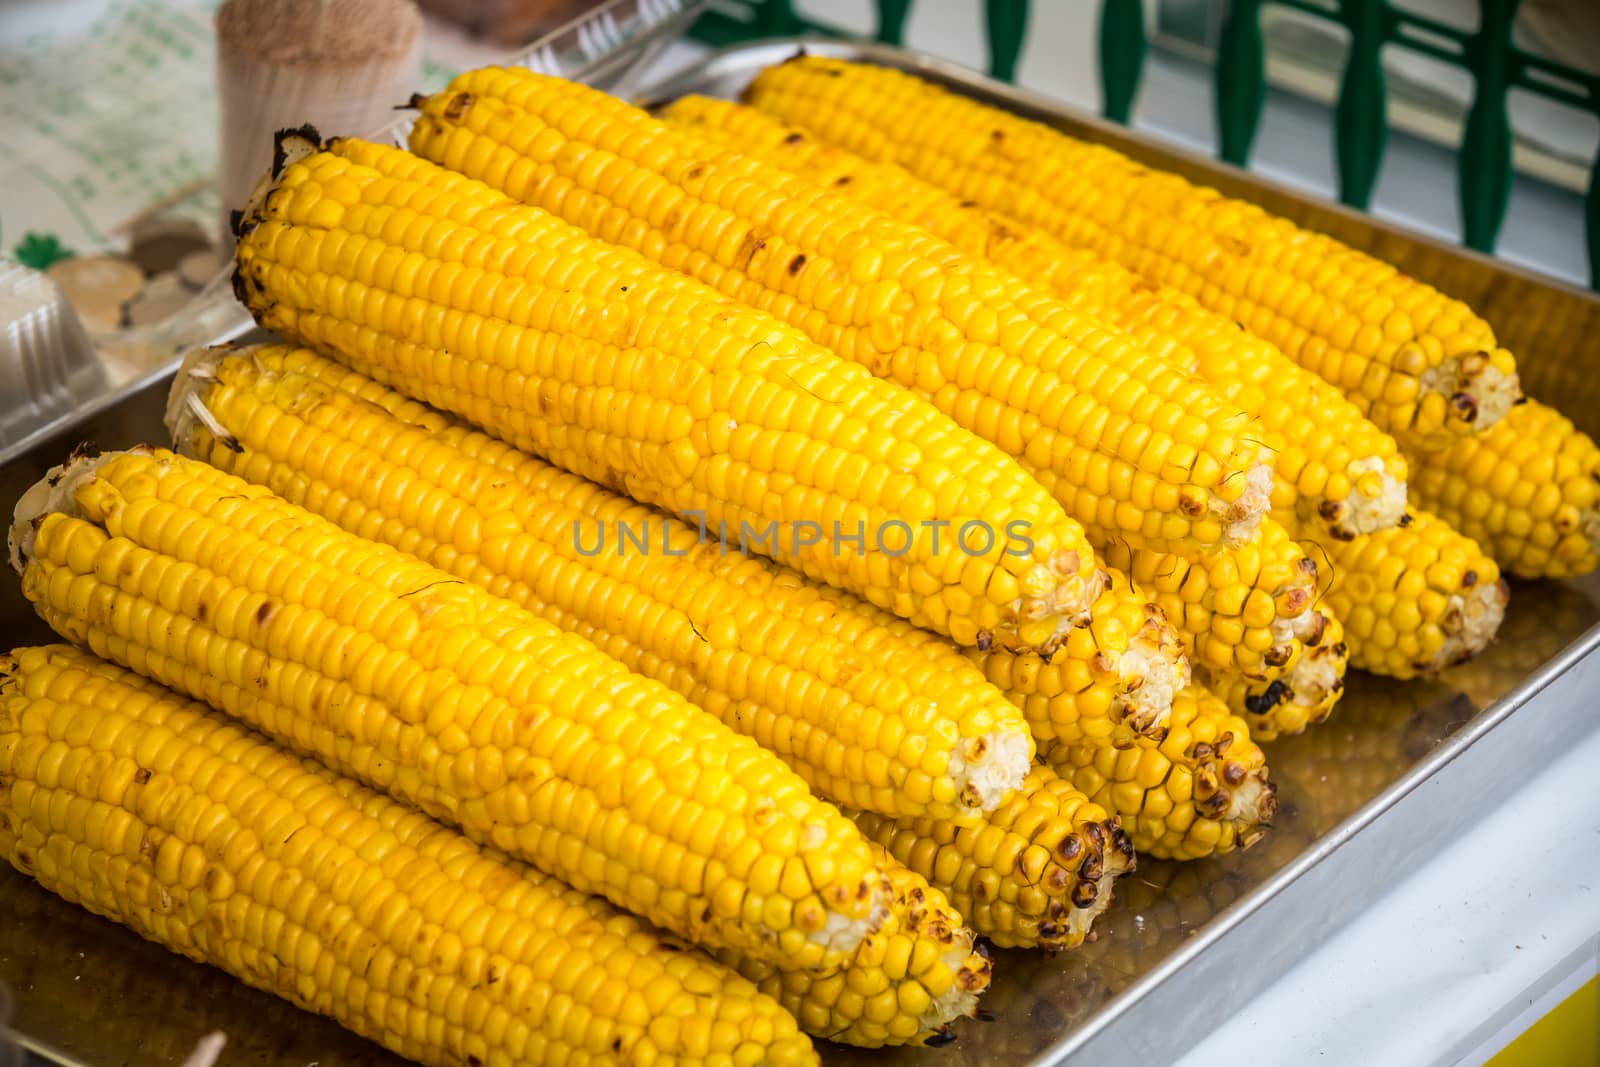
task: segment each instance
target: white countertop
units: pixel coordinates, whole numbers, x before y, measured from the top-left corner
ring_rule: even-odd
[[[1210,1067],[1235,1060],[1240,1049],[1249,1048],[1252,1063],[1428,1067],[1476,1067],[1600,969],[1600,731],[1595,731],[1511,796],[1483,798],[1493,812],[1385,896],[1378,905],[1332,938],[1209,1034],[1176,1067]]]

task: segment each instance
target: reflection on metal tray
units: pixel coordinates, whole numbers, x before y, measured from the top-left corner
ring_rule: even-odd
[[[1122,883],[1093,943],[1053,958],[1021,952],[997,952],[995,983],[984,1004],[993,1021],[964,1023],[956,1042],[938,1051],[825,1049],[824,1060],[836,1067],[876,1064],[1145,1066],[1172,1061],[1216,1020],[1263,989],[1298,958],[1472,822],[1489,797],[1498,801],[1596,723],[1585,703],[1600,684],[1600,581],[1518,585],[1499,641],[1484,656],[1433,681],[1399,684],[1357,675],[1330,723],[1268,747],[1284,806],[1271,831],[1254,849],[1218,860],[1186,865],[1148,861]],[[47,894],[19,875],[0,871],[0,938],[0,977],[16,991],[18,1023],[28,1034],[84,1064],[180,1064],[201,1036],[218,1028],[229,1034],[226,1064],[320,1063],[323,1067],[386,1067],[400,1061],[335,1026],[170,954]],[[1382,255],[1480,307],[1523,361],[1531,391],[1558,400],[1593,431],[1600,428],[1600,385],[1585,364],[1600,326],[1600,302],[1587,293],[1555,287],[1480,256],[1412,238],[1363,216],[1307,201],[1207,160],[1183,155],[937,60],[886,47],[807,42],[807,49],[893,64],[1207,181]],[[158,381],[0,468],[0,499],[13,499],[82,437],[112,448],[162,438],[163,381]],[[759,68],[795,52],[791,41],[736,47],[650,95],[656,100],[690,91],[735,94]],[[10,581],[0,580],[0,630],[15,643],[49,639]]]

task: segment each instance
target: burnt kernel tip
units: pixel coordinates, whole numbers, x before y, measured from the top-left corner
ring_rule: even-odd
[[[1464,588],[1470,588],[1476,585],[1479,577],[1476,571],[1469,569],[1463,573],[1461,581]]]
[[[428,98],[425,94],[419,93],[413,93],[404,104],[396,106],[395,110],[406,110],[410,109],[419,110],[424,107]]]
[[[978,632],[976,641],[978,649],[983,652],[987,652],[993,649],[994,643],[992,632],[984,630]]]
[[[791,145],[798,144],[805,140],[804,134],[798,131],[792,131],[785,136],[784,143]]]
[[[1512,402],[1512,406],[1519,406],[1528,403],[1531,398],[1524,394],[1519,396],[1517,399]]]
[[[471,107],[475,100],[471,93],[463,92],[458,92],[450,98],[444,110],[445,117],[452,121],[458,121]]]
[[[1273,681],[1261,694],[1247,695],[1245,699],[1246,710],[1254,714],[1263,715],[1267,714],[1281,702],[1287,690],[1285,683],[1280,679]]]
[[[1398,525],[1402,527],[1408,527],[1415,521],[1415,517],[1411,512],[1405,512],[1402,516],[1399,521]]]
[[[309,123],[296,127],[279,129],[274,136],[274,148],[271,174],[274,179],[280,178],[288,162],[287,144],[293,140],[307,140],[314,146],[314,150],[323,148],[323,140],[317,128]]]
[[[948,1045],[956,1040],[956,1036],[952,1030],[947,1027],[939,1030],[929,1035],[924,1042],[924,1047],[933,1048],[940,1048]]]

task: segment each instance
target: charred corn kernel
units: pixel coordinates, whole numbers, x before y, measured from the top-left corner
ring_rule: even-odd
[[[1176,695],[1169,728],[1163,739],[1142,738],[1122,749],[1099,741],[1053,744],[1046,749],[1045,762],[1090,798],[1119,819],[1137,851],[1158,858],[1187,860],[1219,855],[1253,844],[1276,811],[1275,793],[1264,755],[1244,720],[1233,714],[1223,700],[1197,684]]]
[[[1050,656],[969,650],[968,657],[979,666],[989,681],[1021,709],[1038,743],[1084,738],[1123,739],[1131,734],[1158,735],[1165,727],[1173,696],[1190,683],[1190,665],[1179,636],[1147,594],[1132,587],[1126,575],[1112,570],[1111,588],[1096,602],[1094,623],[1071,634],[1065,644]]]
[[[1507,572],[1525,578],[1567,578],[1588,574],[1600,561],[1600,447],[1554,408],[1532,400],[1514,408],[1502,421],[1483,434],[1461,438],[1440,452],[1414,452],[1415,504],[1435,514],[1485,548]]]
[[[632,674],[586,641],[388,546],[367,542],[249,483],[172,453],[141,450],[73,460],[30,489],[18,505],[12,540],[25,594],[57,632],[105,657],[206,702],[292,746],[525,859],[585,892],[594,891],[690,939],[764,956],[788,966],[820,966],[845,957],[882,919],[888,898],[884,875],[858,830],[776,758],[659,684]],[[792,926],[768,929],[769,901],[778,895],[791,905]]]
[[[196,353],[179,373],[168,408],[177,447],[358,533],[390,543],[592,642],[631,669],[654,678],[783,757],[820,793],[837,802],[886,814],[974,821],[1022,783],[1034,755],[1027,722],[950,644],[842,593],[830,596],[764,560],[721,552],[715,538],[519,452],[304,348],[267,346]]]
[[[619,241],[736,299],[769,310],[841,355],[924,395],[955,421],[1015,456],[1082,522],[1095,521],[1160,547],[1198,549],[1250,540],[1269,497],[1272,479],[1255,421],[1192,379],[1143,352],[1121,333],[934,237],[749,156],[741,155],[587,87],[523,70],[491,68],[460,75],[447,90],[424,101],[410,140],[413,151],[556,213],[602,239]],[[1182,496],[1184,507],[1166,507],[1161,500]]]
[[[961,827],[940,819],[891,819],[858,811],[853,816],[866,835],[944,894],[980,935],[1001,947],[1036,947],[1053,951],[1078,946],[1110,903],[1115,879],[1133,869],[1134,852],[1125,835],[1104,809],[1046,767],[1036,767],[1018,792],[977,826]]]
[[[979,997],[990,984],[991,965],[987,954],[975,948],[973,933],[939,890],[877,849],[893,888],[891,916],[881,929],[863,941],[846,964],[823,970],[785,969],[724,953],[717,955],[790,1011],[807,1033],[836,1042],[864,1047],[911,1044],[937,1046],[954,1039],[950,1023],[975,1014]]]
[[[1344,695],[1344,678],[1350,655],[1341,622],[1326,604],[1316,604],[1310,611],[1310,622],[1301,628],[1302,650],[1290,666],[1269,680],[1252,679],[1236,671],[1197,671],[1206,687],[1221,697],[1233,712],[1246,719],[1256,740],[1267,741],[1301,732],[1311,725],[1324,722]]]
[[[963,252],[980,257],[1075,308],[1127,331],[1144,349],[1207,383],[1219,396],[1259,417],[1274,457],[1273,507],[1294,509],[1332,535],[1347,536],[1386,528],[1398,522],[1406,502],[1406,462],[1393,438],[1376,427],[1339,390],[1259,338],[1177,290],[1148,283],[1132,271],[1093,252],[1068,247],[1036,227],[960,199],[890,163],[876,163],[819,140],[748,105],[691,94],[668,105],[662,116],[722,145],[749,153],[865,206],[928,231]]]
[[[586,896],[487,849],[393,801],[287,753],[211,710],[70,646],[19,649],[0,660],[0,853],[47,889],[174,951],[326,1016],[412,1060],[429,1065],[596,1064],[817,1064],[819,1059],[789,1013],[730,969],[620,913],[606,926],[594,922]]]
[[[290,136],[283,141],[275,181],[240,221],[235,289],[260,323],[602,485],[726,531],[734,544],[789,562],[813,578],[851,589],[877,605],[971,645],[987,639],[1008,647],[1050,642],[1085,617],[1102,584],[1081,529],[1017,463],[903,391],[828,352],[768,314],[725,298],[714,290],[396,148],[343,139],[324,150]],[[971,551],[933,542],[940,532],[971,529]],[[337,187],[359,197],[348,204],[333,193]]]
[[[1401,679],[1428,674],[1479,654],[1495,636],[1510,593],[1495,562],[1473,541],[1430,512],[1411,508],[1402,526],[1345,542],[1329,540],[1323,544],[1331,574],[1324,601],[1343,626],[1351,666]]]
[[[1125,543],[1103,541],[1103,555],[1110,566],[1126,570],[1141,593],[1153,600],[1179,634],[1196,669],[1237,673],[1254,680],[1270,681],[1298,660],[1304,638],[1316,629],[1316,617],[1309,613],[1316,593],[1317,564],[1282,525],[1269,519],[1263,523],[1260,543],[1196,558],[1130,549]]]
[[[1417,442],[1488,427],[1504,415],[1519,393],[1514,359],[1497,344],[1488,324],[1466,307],[1379,260],[1214,190],[1193,186],[1177,175],[1150,169],[1102,145],[1088,143],[894,70],[819,56],[803,56],[764,70],[746,93],[751,104],[875,161],[891,161],[959,196],[1042,228],[1065,243],[1102,253],[1153,281],[1188,293],[1280,349],[1288,357],[1337,386],[1386,432]]]

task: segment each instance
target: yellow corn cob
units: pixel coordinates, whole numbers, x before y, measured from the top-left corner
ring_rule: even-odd
[[[938,819],[889,819],[877,814],[854,813],[855,821],[869,837],[947,896],[978,933],[1001,947],[1041,948],[1052,951],[1078,946],[1087,937],[1096,918],[1109,906],[1115,880],[1133,869],[1134,852],[1126,836],[1106,811],[1046,767],[1035,767],[1021,790],[977,826],[963,827]]]
[[[1406,498],[1406,463],[1395,442],[1329,383],[1285,357],[1276,348],[1175,289],[1151,285],[1128,269],[1087,250],[1070,248],[1036,228],[962,200],[892,164],[876,163],[818,140],[750,106],[691,94],[664,108],[663,118],[725,146],[746,152],[868,207],[929,231],[965,253],[984,258],[1075,308],[1127,331],[1146,351],[1205,381],[1219,396],[1259,417],[1274,457],[1273,508],[1291,508],[1336,536],[1347,537],[1393,526],[1403,514]]]
[[[180,372],[169,402],[169,425],[179,449],[275,492],[357,534],[394,545],[578,634],[637,672],[653,677],[785,758],[818,791],[834,801],[896,816],[926,815],[971,822],[1021,784],[1033,756],[1028,726],[1019,712],[949,645],[842,593],[831,606],[808,584],[765,561],[724,553],[692,528],[529,457],[304,348],[269,346],[195,353]]]
[[[259,322],[578,474],[646,502],[702,519],[736,544],[772,555],[962,643],[1045,649],[1085,616],[1103,584],[1081,528],[1014,462],[905,392],[830,354],[769,315],[718,296],[715,291],[395,148],[345,139],[320,152],[310,141],[283,139],[276,178],[241,221],[235,287]]]
[[[1507,572],[1526,578],[1566,578],[1588,574],[1600,563],[1600,446],[1552,407],[1531,400],[1514,408],[1502,421],[1483,434],[1462,438],[1440,452],[1415,452],[1416,505],[1434,513],[1485,548]]]
[[[937,889],[874,846],[874,851],[887,870],[893,893],[893,913],[884,927],[861,943],[848,965],[826,970],[780,969],[771,964],[720,952],[718,956],[791,1012],[807,1032],[832,1041],[863,1047],[908,1044],[940,1046],[954,1039],[949,1022],[975,1014],[979,996],[989,985],[992,967],[986,952],[974,945],[974,935]]]
[[[69,646],[18,649],[0,663],[0,855],[51,891],[129,927],[150,940],[336,1020],[407,1058],[434,1065],[594,1064],[817,1064],[819,1059],[788,1013],[753,985],[697,951],[680,951],[633,918],[603,928],[592,919],[581,895],[549,877],[515,866],[401,805],[281,751],[212,711]]]
[[[859,832],[778,759],[658,684],[633,675],[585,641],[391,548],[363,541],[253,485],[172,453],[134,451],[76,460],[39,483],[20,501],[12,532],[13,560],[40,615],[65,637],[221,710],[586,891],[600,894],[694,941],[733,948],[789,966],[818,966],[841,959],[881,921],[888,900],[884,876]]]
[[[1316,592],[1317,566],[1280,523],[1268,520],[1263,523],[1260,543],[1196,558],[1131,549],[1124,543],[1105,541],[1101,548],[1108,565],[1128,573],[1140,592],[1159,606],[1180,636],[1195,668],[1236,673],[1253,680],[1270,681],[1300,658],[1302,639],[1315,633],[1318,621],[1309,611]]]
[[[1353,667],[1402,679],[1429,674],[1478,654],[1495,637],[1510,593],[1495,562],[1473,540],[1455,531],[1447,522],[1421,509],[1411,509],[1401,526],[1346,542],[1330,541],[1323,544],[1331,576],[1324,600],[1343,625]]]
[[[1093,625],[1074,631],[1062,648],[1050,655],[968,651],[989,681],[1021,709],[1037,741],[1125,738],[1131,734],[1158,736],[1165,729],[1173,696],[1190,683],[1190,665],[1179,638],[1160,609],[1143,593],[1133,589],[1125,575],[1112,571],[1112,586],[1096,604]]]
[[[1113,151],[952,93],[902,72],[818,56],[802,56],[764,71],[746,94],[753,105],[874,160],[895,162],[948,191],[1042,228],[1068,244],[1097,251],[1157,283],[1181,290],[1264,339],[1300,364],[1342,389],[1378,426],[1396,436],[1418,442],[1488,427],[1502,418],[1519,394],[1515,360],[1497,344],[1489,325],[1465,306],[1383,262],[1258,208],[1138,163]]]
[[[1344,695],[1344,678],[1350,655],[1342,624],[1325,603],[1310,608],[1312,622],[1303,629],[1302,650],[1290,666],[1269,680],[1253,679],[1234,671],[1214,671],[1202,669],[1196,673],[1206,687],[1223,699],[1232,711],[1245,719],[1257,741],[1267,741],[1301,732],[1311,725],[1324,722]]]
[[[1174,699],[1170,727],[1163,740],[1140,739],[1125,749],[1094,741],[1048,745],[1043,758],[1067,780],[1121,820],[1136,850],[1154,857],[1188,860],[1223,854],[1253,844],[1276,812],[1276,800],[1264,753],[1251,737],[1250,728],[1217,697],[1201,686],[1190,686]]]
[[[425,100],[410,139],[413,151],[556,213],[604,239],[625,245],[784,319],[847,358],[918,392],[959,423],[1014,455],[1078,518],[1162,547],[1198,550],[1250,540],[1273,481],[1254,420],[1195,381],[1139,350],[1126,336],[931,236],[754,159],[730,151],[589,88],[524,70],[492,68],[461,75],[447,91]]]

